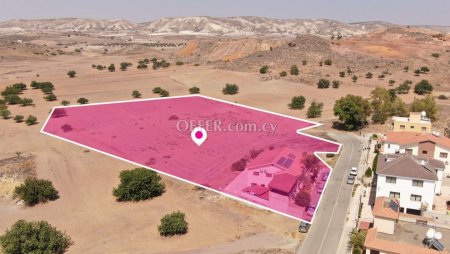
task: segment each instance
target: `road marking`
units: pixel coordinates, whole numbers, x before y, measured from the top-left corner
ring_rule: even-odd
[[[339,189],[335,204],[334,205],[327,227],[325,231],[324,236],[320,245],[318,253],[320,253],[326,238],[329,228],[331,224],[332,219],[337,206],[340,195],[344,182],[345,178],[344,178],[341,183],[341,185]],[[345,172],[347,173],[348,168],[350,163],[350,161],[353,155],[354,147],[352,140],[350,138],[350,141],[352,149],[350,154],[349,159],[347,162],[347,166]]]

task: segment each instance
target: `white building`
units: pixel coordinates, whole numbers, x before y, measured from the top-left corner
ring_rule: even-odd
[[[438,175],[442,175],[444,168],[444,164],[440,161],[434,159],[430,160],[423,159],[409,154],[386,154],[379,156],[377,170],[377,186],[376,197],[387,197],[399,200],[401,212],[416,214],[420,215],[422,210],[432,210],[433,206],[434,195],[440,193],[441,182],[438,178]]]
[[[439,135],[440,134],[424,134],[409,132],[390,132],[386,134],[384,141],[383,153],[388,154],[402,154],[406,153],[417,156],[422,158],[439,160],[443,162],[445,166],[444,175],[450,175],[450,139]],[[438,176],[442,181],[442,176]]]

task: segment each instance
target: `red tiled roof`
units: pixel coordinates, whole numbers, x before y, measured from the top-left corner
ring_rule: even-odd
[[[403,146],[407,145],[416,144],[423,142],[430,141],[439,145],[444,146],[450,149],[450,138],[449,138],[442,136],[437,136],[430,134],[426,134],[411,132],[388,132],[385,137],[385,142],[398,144]]]
[[[297,177],[289,173],[280,173],[275,175],[269,184],[269,186],[271,190],[275,190],[286,194],[290,193],[294,187],[297,181]]]
[[[395,211],[391,208],[389,207],[389,203],[391,200],[386,197],[378,197],[375,202],[372,213],[373,213],[374,217],[379,217],[397,220],[399,216],[399,210]],[[397,203],[398,207],[400,207],[399,203],[397,200],[393,199],[393,201]]]
[[[245,192],[249,193],[249,194],[257,196],[264,199],[268,200],[269,196],[269,188],[260,186],[258,185],[252,185],[254,186],[250,186],[243,189],[242,191]]]

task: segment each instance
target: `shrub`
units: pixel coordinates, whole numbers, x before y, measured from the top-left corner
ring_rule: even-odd
[[[144,69],[147,69],[148,67],[148,65],[143,62],[139,62],[141,63],[138,63],[137,69],[142,69],[140,70]]]
[[[19,220],[9,229],[7,229],[4,235],[0,236],[0,244],[1,248],[5,254],[37,253],[54,253],[61,254],[65,252],[73,243],[68,235],[58,230],[45,221],[40,221],[28,222],[23,220]]]
[[[290,108],[293,109],[303,109],[306,100],[304,96],[295,96],[291,99],[291,103],[289,105]]]
[[[336,89],[339,88],[340,84],[340,81],[336,80],[335,79],[332,83],[332,87]]]
[[[24,116],[22,115],[17,115],[12,119],[18,123],[25,121],[24,120]]]
[[[128,67],[132,65],[131,63],[125,62],[121,62],[120,65],[120,70],[122,71],[126,71]]]
[[[246,158],[241,158],[241,159],[237,161],[232,164],[231,169],[234,171],[244,171],[246,167],[247,163],[248,162]]]
[[[385,77],[385,75],[383,74],[381,74],[377,77],[380,79],[384,79]]]
[[[77,103],[82,104],[88,104],[88,102],[89,102],[87,98],[82,97],[78,99],[77,102]]]
[[[365,172],[365,176],[367,177],[371,177],[372,175],[372,169],[369,167],[368,167]]]
[[[14,194],[24,201],[27,206],[33,206],[39,203],[46,203],[44,202],[55,200],[59,198],[57,190],[53,187],[52,182],[47,180],[39,179],[33,177],[31,178],[27,178],[22,185],[15,187]]]
[[[239,92],[239,87],[235,84],[231,84],[227,83],[225,87],[224,87],[222,91],[224,93],[222,94],[229,95],[233,95]]]
[[[420,68],[420,71],[423,73],[428,73],[430,71],[429,67],[425,66],[424,66]]]
[[[343,78],[344,76],[345,78],[345,73],[346,72],[343,71],[339,72],[339,76]]]
[[[389,85],[391,86],[395,84],[397,82],[394,80],[389,80]]]
[[[12,87],[20,91],[26,90],[26,84],[22,83],[15,83],[17,84],[13,84]]]
[[[259,69],[260,74],[261,73],[262,74],[266,74],[268,72],[269,68],[269,66],[265,65],[263,66]]]
[[[295,197],[295,203],[300,206],[303,207],[309,207],[311,202],[311,198],[309,193],[305,191],[300,191]]]
[[[307,60],[302,60],[302,65],[307,65]]]
[[[139,91],[135,90],[132,92],[132,97],[135,98],[140,98],[142,95]]]
[[[169,97],[170,93],[166,90],[162,89],[159,94],[161,98],[162,97]]]
[[[378,158],[379,154],[377,150],[376,152],[377,152],[373,160],[372,167],[372,172],[375,173],[376,173],[377,168]]]
[[[30,115],[26,118],[25,122],[28,126],[33,125],[37,123],[37,118],[35,116],[31,115]]]
[[[4,119],[9,119],[9,118],[11,114],[11,112],[5,108],[6,109],[1,109],[0,112],[1,117]]]
[[[440,56],[440,54],[438,53],[432,53],[431,56],[435,58],[439,58]]]
[[[297,66],[298,65],[292,65],[290,69],[290,74],[293,75],[299,75],[299,70]]]
[[[151,199],[155,197],[159,196],[163,194],[165,190],[165,184],[161,181],[161,177],[153,171],[143,168],[136,168],[132,170],[125,170],[120,173],[120,183],[118,187],[113,189],[113,194],[117,199],[117,201],[138,201]]]
[[[417,69],[414,71],[415,75],[415,76],[419,76],[421,72],[421,70],[419,69]]]
[[[280,77],[284,77],[287,76],[287,72],[285,71],[283,71],[279,73]]]
[[[373,76],[374,75],[370,72],[369,71],[366,75],[367,80],[368,79],[371,79]]]
[[[47,101],[56,101],[57,99],[56,95],[52,94],[49,94],[47,95],[43,98]]]
[[[112,62],[108,67],[108,71],[113,72],[115,72],[115,66]]]
[[[159,94],[163,89],[160,87],[156,87],[152,89],[152,92],[156,94]]]
[[[188,224],[185,220],[185,215],[183,212],[177,211],[179,212],[174,212],[170,214],[166,214],[161,220],[161,224],[159,225],[158,226],[158,230],[161,236],[169,236],[186,234],[188,230]]]
[[[10,94],[6,96],[5,95],[5,100],[8,104],[12,105],[19,104],[23,101],[21,99],[18,95],[14,94]]]
[[[62,100],[61,103],[63,106],[68,106],[70,103],[70,101],[64,100]]]
[[[320,117],[322,112],[323,104],[324,103],[319,103],[315,101],[313,101],[307,111],[307,117],[309,118],[313,118]]]
[[[329,88],[330,85],[330,81],[325,79],[320,79],[317,84],[318,88],[321,89]]]
[[[417,94],[421,95],[431,93],[433,89],[433,86],[427,81],[429,80],[422,80],[422,81],[416,84],[414,88],[414,92]]]
[[[200,88],[199,88],[195,86],[190,88],[189,89],[189,93],[192,94],[196,94],[200,93]]]
[[[438,99],[441,100],[446,100],[449,98],[445,95],[442,94],[438,96]]]
[[[22,92],[21,91],[21,90],[16,87],[11,86],[7,86],[1,93],[2,96],[5,97],[9,95],[16,95]]]
[[[332,65],[332,60],[328,59],[324,61],[324,64],[329,66]]]
[[[352,81],[355,82],[357,81],[358,77],[355,75],[352,76]]]
[[[176,65],[179,66],[184,65],[184,62],[180,61],[176,61]]]
[[[33,104],[33,100],[29,98],[25,98],[21,100],[21,102],[22,106],[29,106]]]
[[[397,87],[397,93],[400,94],[408,94],[411,87],[409,82],[411,81],[408,80],[404,82]]]
[[[70,70],[72,71],[68,71],[67,75],[71,78],[74,78],[76,75],[76,71]]]

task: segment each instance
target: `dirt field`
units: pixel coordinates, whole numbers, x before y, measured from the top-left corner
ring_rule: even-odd
[[[13,115],[36,115],[39,121],[38,125],[30,126],[10,120],[0,120],[0,159],[14,157],[16,152],[34,155],[37,177],[50,179],[58,190],[61,197],[56,201],[30,208],[23,208],[7,197],[0,200],[0,232],[4,231],[19,219],[36,220],[45,220],[69,234],[75,242],[68,253],[281,253],[277,248],[292,252],[303,236],[297,232],[298,222],[269,212],[256,209],[208,192],[196,190],[191,185],[165,178],[167,192],[162,196],[149,201],[136,203],[116,203],[112,195],[112,190],[118,183],[119,172],[134,166],[46,136],[39,132],[51,108],[60,104],[62,100],[67,100],[74,104],[79,97],[86,97],[91,102],[105,102],[131,99],[132,90],[139,90],[145,98],[157,97],[151,90],[159,86],[169,91],[171,96],[188,94],[188,88],[195,86],[201,88],[201,94],[297,117],[305,117],[306,110],[290,110],[287,105],[293,95],[305,95],[308,105],[313,99],[325,103],[322,117],[314,120],[325,123],[324,130],[329,130],[334,119],[332,111],[335,100],[350,93],[367,97],[376,86],[388,87],[388,79],[400,81],[410,79],[416,82],[426,76],[416,77],[399,69],[392,71],[392,75],[382,81],[375,78],[370,80],[363,78],[366,71],[357,73],[359,80],[354,84],[347,76],[338,89],[319,90],[314,85],[282,79],[266,79],[259,73],[221,70],[205,63],[195,66],[193,62],[163,70],[136,70],[137,60],[164,54],[173,60],[190,55],[200,47],[198,43],[192,42],[179,52],[175,50],[152,50],[144,51],[135,48],[132,55],[128,50],[108,48],[111,53],[105,54],[102,47],[79,45],[62,49],[69,52],[81,46],[85,48],[81,53],[67,54],[52,57],[34,54],[32,50],[49,50],[68,38],[49,39],[40,38],[31,49],[20,45],[0,47],[0,89],[17,82],[29,84],[32,80],[53,82],[58,101],[45,102],[41,91],[29,89],[20,96],[34,99],[33,107],[8,106]],[[362,53],[385,57],[406,57],[408,61],[417,56],[428,57],[424,64],[431,66],[432,73],[426,75],[427,79],[436,84],[434,95],[450,95],[448,64],[450,53],[442,53],[439,59],[429,59],[430,53],[436,50],[442,52],[449,47],[447,42],[440,47],[433,45],[414,52],[403,47],[409,42],[403,40],[396,44],[377,43],[367,44],[363,39],[341,42],[341,51],[353,49]],[[185,211],[189,225],[189,234],[165,239],[160,237],[156,228],[162,215],[177,210]],[[249,55],[249,51],[268,50],[268,45],[246,46],[246,54],[241,54],[238,49],[244,44],[235,42],[228,48],[220,43],[220,58],[233,59]],[[309,66],[303,72],[312,80],[326,77],[339,80],[339,68],[334,66],[325,67]],[[119,62],[131,62],[135,65],[127,71],[106,72],[93,69],[92,64],[108,65],[114,62],[118,70]],[[448,101],[438,101],[442,109],[438,126],[446,127],[450,105]],[[233,96],[221,94],[224,83],[237,83],[240,88],[239,93]],[[19,182],[2,179],[0,183],[0,197],[11,190]],[[416,95],[411,92],[400,97],[410,103]],[[70,70],[76,70],[77,76],[71,79],[65,74]],[[372,126],[368,129],[386,130],[387,126]],[[421,66],[419,62],[412,62],[411,67]]]

